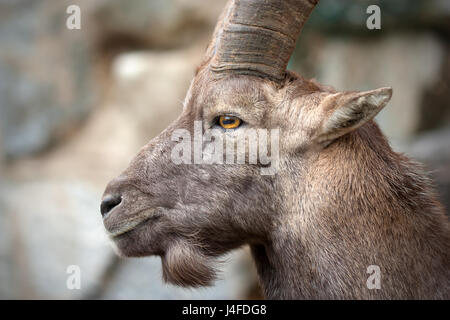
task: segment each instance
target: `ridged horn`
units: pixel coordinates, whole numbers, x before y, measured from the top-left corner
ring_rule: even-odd
[[[284,79],[287,65],[301,30],[319,0],[229,0],[215,29],[214,35],[206,54],[209,61],[209,68],[215,73],[230,73],[261,76],[277,81]]]

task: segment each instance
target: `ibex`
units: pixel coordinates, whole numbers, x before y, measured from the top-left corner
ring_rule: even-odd
[[[363,92],[340,92],[285,70],[301,29],[316,4],[317,0],[230,0],[217,23],[212,40],[189,88],[181,115],[169,127],[143,147],[125,171],[107,185],[101,206],[105,227],[121,256],[161,256],[165,281],[182,286],[202,286],[211,284],[216,275],[215,263],[221,255],[246,244],[250,246],[265,297],[271,299],[448,299],[450,272],[450,223],[436,197],[430,182],[419,165],[392,150],[373,118],[390,101],[392,89],[387,87]],[[177,142],[172,137],[176,128],[193,132],[196,121],[201,121],[203,130],[216,129],[237,140],[251,129],[280,129],[278,171],[272,175],[261,175],[262,163],[230,164],[225,163],[201,164],[174,163],[171,154]],[[370,265],[379,271],[378,287],[369,286]],[[212,139],[203,146],[206,151]]]

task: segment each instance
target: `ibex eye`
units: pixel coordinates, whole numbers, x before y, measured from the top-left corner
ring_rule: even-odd
[[[233,116],[225,115],[223,115],[219,117],[218,122],[221,127],[225,129],[234,129],[238,127],[242,124],[242,120],[237,117]]]

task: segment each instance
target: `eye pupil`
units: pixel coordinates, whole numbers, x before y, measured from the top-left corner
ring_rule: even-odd
[[[235,122],[237,120],[233,119],[225,119],[221,122],[224,124],[231,124]]]
[[[234,116],[220,116],[219,118],[219,122],[220,126],[226,129],[234,129],[240,126],[241,122],[242,121],[238,118]]]

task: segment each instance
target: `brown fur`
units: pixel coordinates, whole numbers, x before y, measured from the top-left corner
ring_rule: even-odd
[[[210,284],[215,275],[214,258],[248,243],[251,247],[265,294],[268,298],[449,298],[449,223],[432,190],[431,184],[418,165],[393,152],[375,123],[368,118],[365,123],[325,143],[317,141],[330,110],[341,108],[340,102],[353,100],[344,98],[290,72],[282,87],[260,78],[243,76],[229,76],[210,82],[207,69],[202,69],[192,83],[182,114],[173,124],[141,150],[125,172],[109,184],[104,194],[121,194],[122,202],[105,217],[105,227],[111,230],[140,217],[143,209],[156,208],[133,229],[114,238],[119,253],[126,256],[160,255],[163,261],[164,279],[179,285],[195,286]],[[275,176],[260,176],[259,165],[174,165],[169,157],[174,144],[169,137],[175,128],[193,129],[193,120],[203,120],[207,128],[213,117],[224,112],[235,113],[252,128],[280,128],[280,168]],[[381,290],[369,290],[366,286],[368,265],[378,265],[381,269]],[[358,93],[344,93],[352,97]]]
[[[214,40],[209,47],[187,94],[182,114],[163,132],[142,148],[124,172],[107,186],[103,205],[104,223],[121,256],[159,255],[162,260],[164,280],[183,286],[210,285],[216,276],[215,260],[227,252],[244,245],[250,245],[266,298],[274,299],[408,299],[450,299],[450,224],[436,198],[430,182],[419,165],[392,151],[383,135],[372,119],[389,101],[393,90],[385,88],[363,92],[341,92],[289,72],[282,82],[274,82],[262,76],[223,74],[211,71],[210,66],[215,51]],[[280,129],[279,171],[274,175],[260,175],[261,164],[174,164],[171,159],[171,151],[177,143],[170,139],[174,130],[183,128],[193,132],[194,120],[202,120],[204,130],[215,127],[214,118],[226,114],[237,115],[246,124],[233,131],[234,139],[242,138],[248,129]],[[368,289],[366,285],[369,265],[378,265],[381,271],[381,289]],[[220,34],[220,20],[215,35]]]

